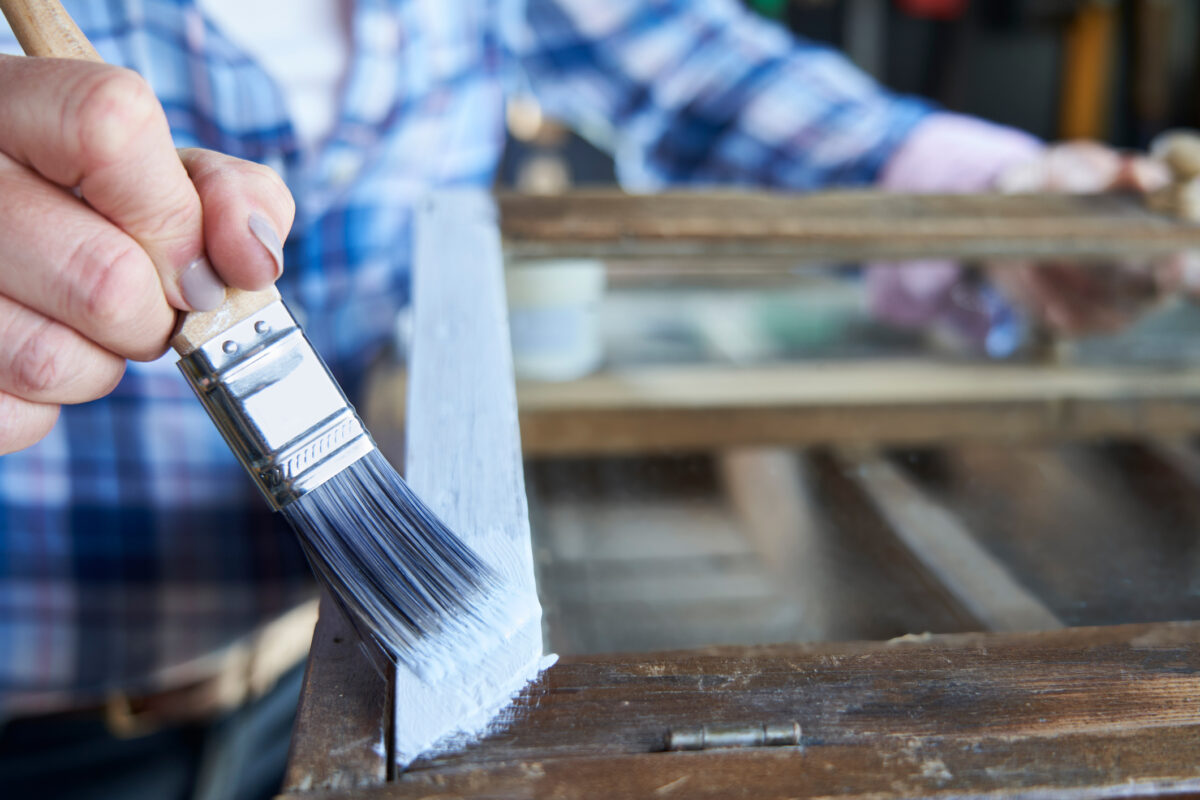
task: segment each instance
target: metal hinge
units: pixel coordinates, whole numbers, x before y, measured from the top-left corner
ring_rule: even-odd
[[[773,724],[762,723],[748,724],[709,724],[698,726],[668,729],[664,748],[669,751],[698,750],[721,748],[777,746],[798,746],[801,742],[801,725],[794,721],[789,723]]]

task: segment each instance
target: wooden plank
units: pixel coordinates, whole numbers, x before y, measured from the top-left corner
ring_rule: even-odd
[[[781,447],[744,447],[721,451],[717,455],[717,466],[726,498],[741,521],[741,530],[784,595],[800,612],[793,639],[801,641],[825,639],[835,627],[834,617],[839,614],[838,604],[829,602],[835,594],[835,571],[831,570],[825,544],[828,537],[814,508],[805,463],[798,452]]]
[[[714,649],[702,652],[572,658],[548,671],[544,683],[524,694],[511,729],[453,756],[421,761],[391,785],[354,795],[362,798],[469,797],[692,797],[1024,797],[1028,798],[1141,797],[1200,791],[1200,623],[1163,623],[1021,634],[979,634],[913,637],[887,642]],[[706,723],[792,722],[802,725],[802,746],[664,753],[667,730]]]
[[[1043,602],[1015,579],[1008,569],[982,547],[953,515],[927,496],[894,465],[878,454],[856,451],[842,451],[839,461],[886,521],[897,538],[909,551],[987,631],[1025,631],[1050,630],[1063,627],[1062,622]]]
[[[732,255],[751,265],[758,258],[775,258],[780,268],[792,268],[802,261],[946,257],[973,258],[1057,256],[1115,257],[1200,248],[1200,226],[1149,212],[1137,198],[1118,196],[1036,195],[904,195],[865,191],[782,194],[740,192],[676,193],[631,196],[615,191],[586,191],[550,196],[503,194],[499,197],[506,252],[522,258],[580,256],[614,259],[672,258],[693,260],[697,270],[714,257],[726,268]]]
[[[303,792],[361,787],[383,783],[387,776],[387,737],[391,718],[387,679],[374,668],[359,644],[359,638],[341,612],[327,596],[323,594],[302,687],[283,786],[285,791]]]
[[[748,445],[903,444],[992,440],[1028,442],[1109,436],[1183,435],[1200,431],[1200,371],[1169,368],[1085,367],[967,364],[909,361],[813,362],[758,367],[680,366],[616,369],[565,383],[518,382],[523,448],[527,456],[631,453],[678,450],[700,450]],[[407,378],[397,368],[383,368],[372,381],[372,429],[399,429],[404,424],[403,396]]]
[[[537,671],[542,655],[540,612],[536,593],[513,382],[500,249],[494,206],[483,191],[437,193],[421,206],[416,222],[413,273],[414,311],[408,401],[406,476],[412,488],[455,532],[500,574],[511,594],[514,630],[479,652],[475,663],[461,664],[438,681],[425,681],[401,666],[396,672],[393,754],[398,765],[404,765],[438,739],[438,747],[461,747],[461,739],[446,740],[485,725]]]

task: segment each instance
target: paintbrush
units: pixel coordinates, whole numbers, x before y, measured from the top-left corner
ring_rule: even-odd
[[[224,438],[271,506],[283,514],[295,531],[312,568],[364,638],[395,663],[399,662],[431,681],[457,663],[468,662],[511,627],[506,588],[492,570],[426,507],[385,459],[329,371],[273,288],[256,292],[227,288],[225,304],[213,311],[185,313],[170,344],[181,357],[179,367]],[[57,0],[0,0],[0,7],[28,56],[102,60]]]

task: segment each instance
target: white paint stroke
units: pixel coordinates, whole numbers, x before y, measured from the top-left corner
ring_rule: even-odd
[[[439,192],[423,203],[417,214],[413,267],[413,331],[409,365],[406,477],[411,487],[451,528],[508,582],[511,628],[480,647],[477,658],[456,665],[438,680],[427,683],[403,666],[396,673],[394,754],[401,768],[427,750],[460,747],[482,735],[521,689],[555,659],[543,656],[541,610],[536,591],[503,283],[502,253],[494,203],[482,190]]]

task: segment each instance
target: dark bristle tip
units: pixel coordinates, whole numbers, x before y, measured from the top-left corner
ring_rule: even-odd
[[[374,450],[315,489],[284,507],[282,512],[297,534],[314,571],[363,636],[375,640],[390,659],[404,663],[420,674],[435,673],[459,657],[478,654],[480,643],[504,628],[502,605],[495,602],[503,590],[497,575],[413,493],[378,450]]]

